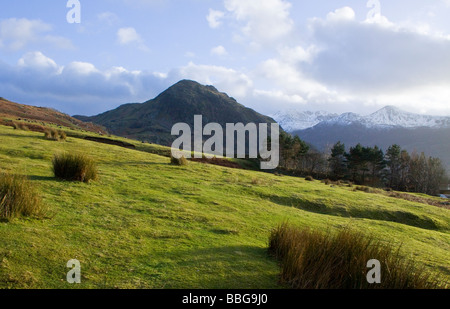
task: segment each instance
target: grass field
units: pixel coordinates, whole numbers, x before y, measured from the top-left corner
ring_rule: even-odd
[[[184,166],[170,165],[170,158],[146,152],[151,150],[166,151],[161,147],[133,142],[139,150],[131,150],[70,137],[64,142],[47,141],[41,133],[15,130],[0,125],[0,170],[27,175],[39,190],[47,210],[44,218],[24,218],[0,222],[0,288],[284,288],[278,284],[280,269],[275,260],[267,254],[269,232],[282,222],[287,221],[296,226],[332,231],[346,226],[372,235],[381,240],[402,245],[404,255],[413,257],[432,271],[442,274],[446,280],[450,280],[450,210],[429,205],[362,192],[354,192],[352,188],[326,185],[318,181],[310,182],[304,179],[195,163]],[[84,153],[98,161],[99,180],[88,184],[67,182],[54,179],[50,163],[54,154],[62,151]],[[81,261],[82,283],[74,286],[66,283],[66,264],[71,258]]]

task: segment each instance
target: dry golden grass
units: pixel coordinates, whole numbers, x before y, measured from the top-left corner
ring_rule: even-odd
[[[38,216],[42,215],[42,211],[43,209],[41,199],[39,194],[30,181],[24,176],[1,173],[0,176],[0,219],[12,219],[21,216]]]
[[[374,288],[389,289],[425,289],[444,288],[445,284],[437,277],[427,272],[422,268],[418,268],[413,260],[405,258],[400,254],[400,248],[394,248],[390,245],[381,243],[370,236],[344,229],[336,234],[324,233],[307,229],[301,230],[286,224],[282,224],[272,232],[269,242],[269,250],[281,263],[281,281],[294,288],[301,289],[370,289]],[[376,258],[381,264],[381,284],[369,284],[367,280],[367,262]]]
[[[95,161],[87,156],[83,154],[78,154],[62,153],[54,155],[52,162],[53,166],[53,170],[55,177],[65,180],[70,181],[78,181],[87,183],[98,178],[98,172]]]

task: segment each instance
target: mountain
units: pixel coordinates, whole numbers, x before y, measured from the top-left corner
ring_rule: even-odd
[[[213,86],[205,86],[191,80],[182,80],[169,88],[155,98],[144,103],[125,104],[115,109],[93,117],[73,116],[81,120],[92,122],[106,127],[111,133],[121,136],[164,145],[170,145],[175,138],[170,134],[173,125],[180,122],[188,123],[193,129],[194,115],[203,115],[203,124],[215,122],[223,126],[227,123],[274,123],[274,120],[240,104],[234,99],[225,94],[220,92]]]
[[[424,128],[424,127],[431,128],[450,128],[450,117],[422,115],[412,113],[404,111],[392,106],[387,106],[368,116],[360,116],[356,114],[349,113],[327,120],[322,124],[326,125],[341,124],[359,123],[368,128]]]
[[[293,131],[292,133],[319,149],[324,150],[330,147],[338,141],[344,142],[347,147],[355,146],[358,142],[366,146],[378,146],[386,150],[391,144],[397,144],[410,152],[414,151],[423,152],[430,156],[439,157],[450,172],[450,117],[420,115],[406,112],[394,107],[388,106],[368,116],[362,116],[352,113],[346,113],[320,123],[312,127],[300,130]]]
[[[359,124],[368,128],[417,128],[421,127],[436,128],[450,128],[450,117],[422,115],[412,113],[404,111],[392,106],[387,106],[367,116],[363,116],[353,113],[345,113],[340,115],[329,113],[324,111],[314,112],[307,111],[303,112],[292,110],[285,112],[278,112],[272,116],[286,131],[291,132],[308,129],[318,125],[325,125],[329,126],[336,125],[344,125]]]
[[[306,129],[307,128],[312,127],[323,121],[331,120],[333,118],[339,116],[336,114],[331,114],[327,112],[323,111],[319,111],[315,112],[308,111],[302,112],[294,110],[290,110],[286,111],[281,111],[271,116],[279,123],[282,128],[288,132],[292,132],[298,130]]]
[[[70,116],[50,108],[31,106],[12,102],[0,97],[0,121],[3,123],[13,120],[25,120],[31,122],[36,122],[57,125],[75,129],[90,131],[97,133],[106,133],[105,129],[97,125],[81,121]]]

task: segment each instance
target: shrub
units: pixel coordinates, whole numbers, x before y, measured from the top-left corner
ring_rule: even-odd
[[[65,132],[60,130],[61,131],[58,131],[54,129],[45,129],[44,132],[45,138],[49,140],[59,141],[64,140],[66,140],[67,136]]]
[[[67,138],[67,134],[63,131],[61,130],[57,133],[59,133],[60,140],[64,140],[64,142]]]
[[[19,123],[13,122],[13,128],[17,130],[20,130],[29,131],[29,130],[28,126],[23,123]]]
[[[187,159],[183,156],[182,155],[179,159],[174,157],[171,154],[171,164],[175,165],[182,166],[188,165],[188,163]]]
[[[314,181],[314,178],[312,176],[308,176],[304,178],[306,179],[304,180],[309,181]]]
[[[299,230],[285,223],[272,231],[269,241],[269,252],[281,262],[281,281],[294,288],[303,289],[367,289],[371,288],[394,289],[417,289],[440,288],[445,287],[439,277],[431,274],[422,268],[418,268],[413,260],[404,258],[400,253],[400,248],[394,248],[390,245],[377,241],[371,236],[367,236],[361,233],[347,229],[341,230],[336,234],[324,233],[307,229]],[[381,264],[381,284],[369,284],[366,277],[368,272],[367,261],[377,259]]]
[[[251,184],[254,185],[260,185],[264,182],[260,179],[255,177],[253,179],[252,177]]]
[[[322,184],[323,182],[325,185],[329,185],[334,183],[329,179],[324,179],[326,180],[322,180]]]
[[[24,176],[14,175],[4,173],[0,173],[0,218],[5,219],[12,219],[19,216],[38,216],[42,214],[42,209],[41,198],[31,182]]]
[[[77,154],[63,153],[61,154],[57,154],[54,156],[52,161],[53,165],[53,170],[55,177],[65,180],[72,181],[78,181],[87,183],[98,178],[98,172],[96,164],[94,160],[83,154]]]

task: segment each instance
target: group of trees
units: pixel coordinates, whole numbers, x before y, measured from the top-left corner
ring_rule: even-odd
[[[344,144],[339,142],[334,145],[329,153],[318,152],[303,141],[298,137],[293,137],[287,134],[280,134],[280,168],[304,176],[309,175],[320,178],[330,178],[334,180],[349,180],[357,184],[391,188],[395,190],[424,193],[432,195],[438,194],[440,185],[446,180],[446,172],[440,159],[431,157],[426,157],[424,153],[419,154],[415,152],[410,153],[397,145],[390,146],[385,153],[378,147],[365,147],[360,144],[350,148],[348,153]]]
[[[439,187],[445,180],[446,176],[446,172],[439,158],[426,157],[424,153],[418,154],[417,152],[409,153],[398,145],[391,145],[386,152],[376,146],[374,147],[364,147],[359,144],[346,152],[344,144],[339,142],[333,146],[329,160],[331,177],[338,179],[348,179],[356,183],[375,186],[386,186],[395,190],[417,192],[435,195],[439,193]]]

